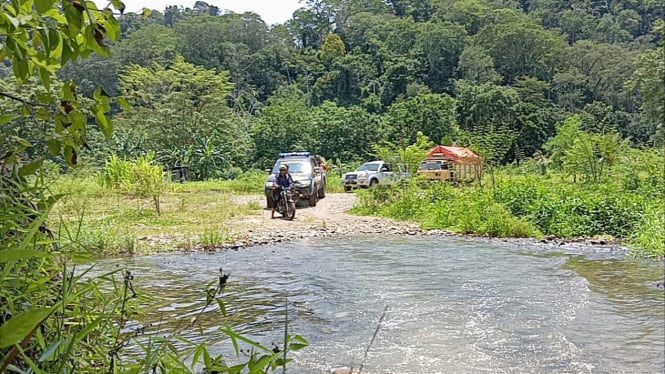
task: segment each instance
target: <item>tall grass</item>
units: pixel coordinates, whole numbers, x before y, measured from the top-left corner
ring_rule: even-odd
[[[110,156],[98,176],[98,180],[101,186],[119,191],[134,197],[144,197],[148,196],[152,198],[156,212],[160,215],[160,197],[166,187],[164,167],[154,161],[154,153],[148,153],[147,155],[141,156],[134,160],[128,160],[120,159],[115,155]]]
[[[447,184],[433,184],[422,189],[417,183],[412,181],[409,185],[398,187],[379,186],[365,191],[359,191],[359,204],[354,208],[355,212],[363,214],[374,214],[399,219],[419,221],[425,229],[444,229],[469,234],[477,234],[504,237],[524,237],[541,236],[540,231],[530,222],[522,218],[513,216],[507,208],[499,203],[494,201],[490,190],[474,187],[463,187],[457,188]]]
[[[419,185],[413,182],[406,186],[398,187],[381,187],[359,192],[359,201],[354,211],[361,214],[371,214],[419,222],[425,229],[444,229],[462,233],[504,237],[535,237],[550,235],[567,238],[578,237],[610,237],[622,240],[633,248],[636,255],[665,256],[665,196],[660,185],[649,175],[631,182],[621,179],[609,180],[601,184],[573,184],[555,176],[551,177],[528,173],[524,174],[514,173],[510,175],[504,171],[498,174],[496,184],[493,189],[476,186],[453,186],[446,184]]]
[[[665,253],[664,245],[665,247],[665,206],[651,206],[644,214],[639,223],[639,230],[636,230],[632,233],[630,238],[636,250],[636,254],[641,254],[652,257],[663,256]]]

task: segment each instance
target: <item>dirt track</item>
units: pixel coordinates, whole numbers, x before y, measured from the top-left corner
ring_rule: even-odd
[[[384,218],[359,216],[346,213],[354,204],[356,200],[355,194],[349,193],[329,193],[325,198],[319,200],[316,207],[308,207],[306,202],[301,202],[298,206],[295,218],[292,222],[282,218],[276,212],[275,219],[271,219],[271,210],[265,208],[266,204],[264,195],[239,196],[236,202],[241,203],[257,202],[263,209],[261,214],[247,216],[232,225],[232,230],[239,235],[239,239],[230,246],[235,247],[276,243],[281,241],[307,237],[383,233],[407,235],[418,235],[423,231],[415,224],[396,221]]]

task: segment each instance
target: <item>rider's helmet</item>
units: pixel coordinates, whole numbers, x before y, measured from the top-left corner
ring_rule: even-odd
[[[288,169],[287,165],[286,164],[282,164],[279,166],[279,170],[282,171],[282,170],[287,171]]]

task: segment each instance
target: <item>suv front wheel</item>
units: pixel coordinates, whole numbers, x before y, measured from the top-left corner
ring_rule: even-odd
[[[311,194],[308,199],[308,205],[311,207],[315,207],[317,203],[317,197],[315,193],[313,194]]]

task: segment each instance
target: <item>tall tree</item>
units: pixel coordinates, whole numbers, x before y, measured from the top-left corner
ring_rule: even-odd
[[[640,58],[640,65],[626,85],[627,89],[638,93],[640,100],[640,107],[641,119],[644,129],[650,138],[651,144],[665,146],[665,37],[661,37],[660,45],[655,49],[644,52]],[[658,25],[656,29],[661,35],[665,34],[665,21]]]
[[[484,27],[475,38],[476,42],[488,50],[493,58],[498,72],[503,76],[505,82],[510,84],[522,76],[532,76],[546,81],[550,79],[556,56],[563,46],[563,41],[554,33],[545,29],[527,17],[512,10],[503,9],[496,12],[496,21]]]
[[[434,141],[440,142],[443,137],[453,135],[455,128],[455,99],[445,94],[422,94],[402,101],[392,104],[383,117],[387,133],[387,140],[399,145],[405,146],[416,141],[416,134],[420,132]]]
[[[146,67],[130,64],[122,76],[120,86],[124,95],[133,106],[131,110],[124,112],[118,119],[118,125],[123,129],[145,137],[144,146],[149,150],[155,151],[162,158],[201,145],[206,149],[212,143],[219,145],[229,163],[239,160],[235,156],[247,151],[248,133],[241,120],[235,116],[227,105],[227,97],[234,86],[229,81],[228,73],[209,70],[186,62],[178,55],[171,66],[165,67],[155,63],[150,67]],[[206,144],[201,143],[201,139],[209,139]]]
[[[310,113],[308,108],[306,95],[294,85],[279,87],[276,93],[269,100],[268,105],[262,108],[261,113],[256,120],[253,130],[253,137],[255,145],[255,166],[262,168],[271,167],[277,154],[284,151],[305,149],[309,150],[316,149],[318,144],[316,136],[317,130],[307,125]]]

